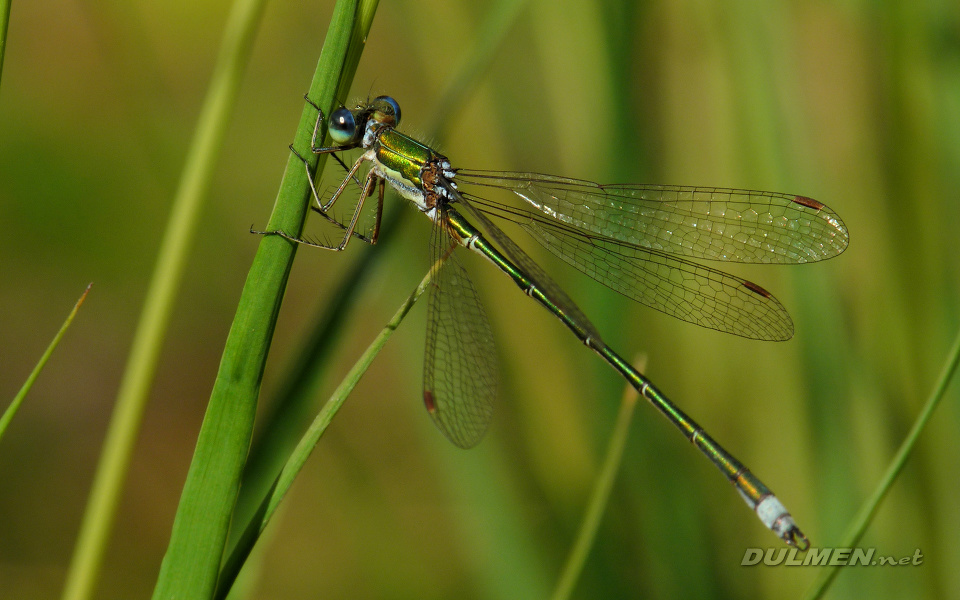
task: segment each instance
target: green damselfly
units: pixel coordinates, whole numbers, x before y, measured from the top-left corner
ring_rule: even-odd
[[[263,232],[313,246],[342,251],[353,237],[376,243],[386,183],[411,202],[434,223],[431,245],[436,258],[462,246],[486,258],[568,327],[583,344],[595,352],[666,416],[733,484],[762,522],[788,544],[805,549],[810,543],[772,491],[624,359],[604,343],[597,330],[564,291],[486,215],[516,223],[556,256],[603,284],[643,304],[689,322],[754,339],[783,341],[793,336],[792,319],[779,301],[757,284],[689,260],[703,259],[753,263],[794,264],[821,260],[840,254],[848,245],[848,233],[840,217],[822,203],[803,196],[746,190],[658,185],[604,185],[582,180],[533,173],[477,171],[454,168],[447,158],[426,145],[396,130],[401,111],[396,101],[384,95],[350,109],[341,106],[331,114],[328,127],[333,146],[319,146],[316,139],[325,115],[308,99],[318,112],[310,151],[333,154],[348,173],[330,199],[322,201],[308,163],[291,147],[304,163],[318,212],[344,230],[339,244],[320,244],[279,231]],[[438,427],[456,446],[467,448],[479,442],[490,422],[497,383],[497,366],[492,334],[475,288],[454,253],[435,277],[429,301],[424,373],[424,404]],[[345,226],[327,213],[353,183],[361,189],[354,213]],[[372,235],[365,236],[356,231],[363,203],[376,192],[377,206]],[[526,202],[521,208],[491,201],[486,196],[498,188]],[[335,153],[355,149],[363,152],[349,168]],[[360,172],[366,162],[370,166],[361,179]]]

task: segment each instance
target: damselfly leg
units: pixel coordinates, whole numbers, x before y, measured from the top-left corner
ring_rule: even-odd
[[[383,179],[371,169],[367,173],[362,184],[356,174],[363,163],[370,160],[362,154],[349,169],[337,153],[355,148],[359,145],[353,141],[338,145],[323,147],[317,146],[316,139],[324,118],[323,110],[305,95],[305,99],[318,113],[311,140],[311,151],[315,154],[332,154],[333,158],[348,172],[337,189],[325,203],[315,186],[315,175],[311,170],[309,163],[291,144],[288,149],[303,163],[306,175],[316,207],[310,207],[331,223],[345,231],[339,244],[327,244],[292,235],[280,230],[268,231],[258,231],[251,228],[251,233],[266,235],[276,235],[297,243],[328,250],[341,251],[345,249],[351,238],[355,237],[370,244],[376,244],[379,234],[382,216],[383,200],[385,188]],[[361,189],[352,217],[347,225],[332,217],[328,212],[340,198],[351,182],[356,183]],[[368,237],[355,231],[365,202],[376,187],[378,192],[372,234]],[[330,133],[334,139],[338,138],[337,131],[342,130],[342,122]],[[339,110],[333,114],[341,114]]]

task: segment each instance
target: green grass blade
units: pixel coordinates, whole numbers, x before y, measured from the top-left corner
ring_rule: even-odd
[[[636,389],[628,385],[624,393],[600,473],[595,483],[575,541],[565,563],[552,596],[553,600],[564,600],[571,597],[597,534],[604,511],[609,502],[611,491],[621,464],[634,410],[640,397]],[[635,365],[639,372],[643,372],[645,359],[640,359]]]
[[[442,265],[442,258],[431,269],[349,371],[300,440],[250,522],[240,536],[222,570],[215,599],[225,598],[254,545],[313,450],[330,423],[369,366],[415,303],[427,288],[433,276]]]
[[[863,505],[840,542],[833,547],[839,548],[852,548],[857,545],[890,489],[904,467],[918,440],[944,395],[960,362],[960,330],[956,338],[934,388],[923,408],[890,464],[879,484],[871,496]],[[840,567],[831,565],[821,569],[818,578],[805,597],[810,599],[821,598],[839,573]]]
[[[207,195],[229,122],[266,0],[237,0],[225,26],[224,37],[210,85],[188,154],[135,335],[87,505],[62,596],[66,600],[83,600],[91,596],[99,573],[142,420],[148,396],[190,249],[195,238],[204,201]]]
[[[246,281],[229,335],[178,508],[170,541],[153,598],[208,598],[213,595],[242,471],[249,446],[261,380],[284,290],[297,246],[278,236],[265,236],[261,241]],[[310,98],[329,111],[352,80],[377,2],[356,3],[341,0],[336,5],[310,90]],[[299,234],[302,230],[308,205],[309,186],[303,164],[291,153],[267,229]],[[321,160],[307,151],[316,117],[314,109],[305,103],[294,143],[315,169]]]
[[[387,255],[402,219],[413,213],[393,202],[386,208],[377,249],[365,247],[335,290],[328,295],[331,300],[323,309],[295,355],[298,361],[281,380],[281,386],[277,393],[278,400],[261,422],[262,434],[251,449],[235,514],[235,527],[230,536],[241,534],[259,505],[315,408],[313,397],[326,360],[350,311],[356,304],[353,299],[364,283],[376,270],[376,262]],[[484,79],[476,74],[487,71],[512,24],[520,15],[529,0],[502,0],[488,12],[480,26],[476,44],[451,78],[426,127],[430,139],[440,136],[441,128]]]
[[[0,0],[0,79],[2,79],[2,75],[7,37],[8,25],[12,2],[12,0]]]
[[[17,394],[0,419],[0,438],[1,440],[9,424],[21,405],[27,394],[31,388],[75,317],[91,288],[92,282],[86,288],[67,317],[60,329],[57,333]]]

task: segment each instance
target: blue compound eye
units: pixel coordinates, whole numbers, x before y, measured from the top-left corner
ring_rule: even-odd
[[[357,130],[357,126],[355,118],[352,112],[344,107],[336,109],[331,115],[328,130],[333,142],[338,145],[344,145],[353,141],[356,136]]]
[[[379,96],[373,100],[372,105],[379,114],[378,120],[384,122],[393,121],[393,125],[397,125],[400,121],[401,113],[399,105],[391,96]]]

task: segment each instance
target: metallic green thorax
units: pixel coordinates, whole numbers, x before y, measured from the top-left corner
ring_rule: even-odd
[[[404,196],[424,208],[422,203],[423,191],[422,169],[427,164],[444,158],[426,145],[391,128],[386,128],[381,131],[371,149],[375,155],[375,163],[384,178]]]

